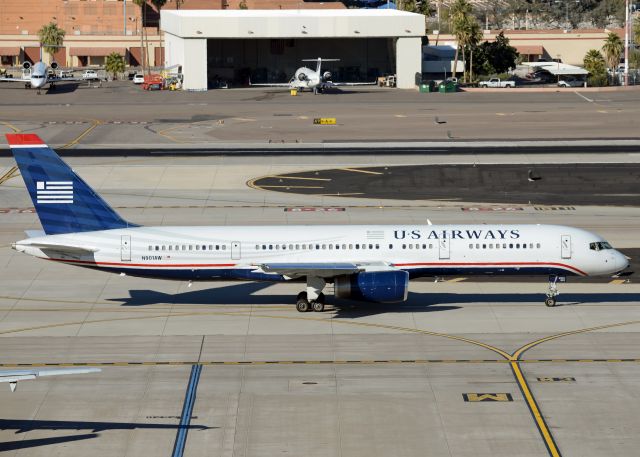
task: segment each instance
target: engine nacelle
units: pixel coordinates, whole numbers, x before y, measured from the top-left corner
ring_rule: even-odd
[[[366,272],[349,275],[339,276],[335,278],[334,287],[334,293],[336,297],[381,303],[388,303],[406,301],[408,292],[409,276],[408,272],[402,271],[382,271],[380,272]]]
[[[306,74],[301,72],[301,73],[298,74],[298,80],[300,81],[304,81],[308,80],[308,78]]]
[[[52,63],[51,61],[50,67],[54,70],[56,70],[59,66],[57,62],[53,61]]]
[[[330,81],[332,77],[332,73],[328,71],[325,71],[323,74],[323,80],[326,81]]]
[[[27,61],[25,61],[22,65],[23,69],[28,70],[31,68],[31,63]]]

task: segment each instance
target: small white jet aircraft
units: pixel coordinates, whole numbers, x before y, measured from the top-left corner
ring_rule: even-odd
[[[586,276],[616,274],[628,266],[627,258],[598,235],[573,227],[549,225],[410,225],[405,224],[352,226],[335,225],[315,226],[172,226],[142,227],[124,220],[50,148],[36,134],[5,134],[29,193],[44,231],[33,237],[13,243],[13,249],[43,259],[125,275],[192,281],[233,280],[287,281],[306,278],[306,288],[296,296],[297,311],[324,311],[325,300],[323,291],[327,283],[333,283],[335,296],[370,302],[400,302],[407,299],[409,278],[461,275],[549,275],[549,287],[545,304],[554,307],[558,295],[556,283],[566,275]]]
[[[29,62],[23,62],[23,69],[28,71],[25,76],[18,78],[10,78],[4,77],[0,78],[0,81],[17,82],[25,82],[25,88],[32,88],[37,89],[39,95],[41,90],[47,83],[52,91],[55,87],[55,83],[67,81],[79,81],[79,79],[74,77],[61,77],[55,74],[55,70],[59,68],[58,62],[52,62],[49,68],[43,61],[39,61],[32,66]]]
[[[375,85],[375,82],[367,83],[357,83],[335,82],[331,81],[332,75],[329,71],[322,72],[322,62],[335,62],[341,59],[324,59],[319,57],[316,59],[303,59],[302,62],[316,62],[316,69],[314,70],[304,66],[297,69],[294,75],[288,83],[262,83],[256,84],[250,83],[251,86],[278,87],[286,87],[290,89],[296,89],[301,92],[306,89],[311,90],[316,94],[321,93],[327,89],[342,86],[352,86]]]
[[[40,377],[64,375],[81,374],[99,372],[102,370],[98,368],[66,368],[64,369],[52,369],[40,370],[36,369],[8,370],[0,370],[0,382],[6,382],[10,383],[10,388],[13,393],[16,390],[18,381],[30,380],[34,380]]]

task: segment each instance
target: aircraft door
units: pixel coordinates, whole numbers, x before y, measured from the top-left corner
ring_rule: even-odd
[[[570,235],[562,235],[561,238],[561,257],[564,259],[570,259],[572,255],[571,239]]]
[[[445,238],[441,239],[440,238],[438,242],[439,246],[439,259],[449,259],[450,257],[450,240]]]
[[[121,261],[131,261],[131,236],[129,235],[122,235],[121,238]]]
[[[241,246],[240,242],[232,242],[231,247],[231,259],[234,260],[239,260],[241,257]]]

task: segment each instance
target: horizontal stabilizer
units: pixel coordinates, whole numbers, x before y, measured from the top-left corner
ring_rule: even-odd
[[[75,254],[79,254],[88,253],[86,254],[94,253],[100,250],[97,248],[86,246],[74,245],[58,244],[54,243],[32,242],[33,243],[16,244],[16,248],[21,246],[28,247],[26,246],[33,247],[43,250],[51,250]]]

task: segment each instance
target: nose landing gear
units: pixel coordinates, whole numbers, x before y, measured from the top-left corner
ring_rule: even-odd
[[[544,302],[547,307],[552,307],[556,306],[556,298],[559,294],[557,286],[557,282],[566,282],[566,277],[563,276],[551,275],[549,277],[549,281],[547,293]]]

